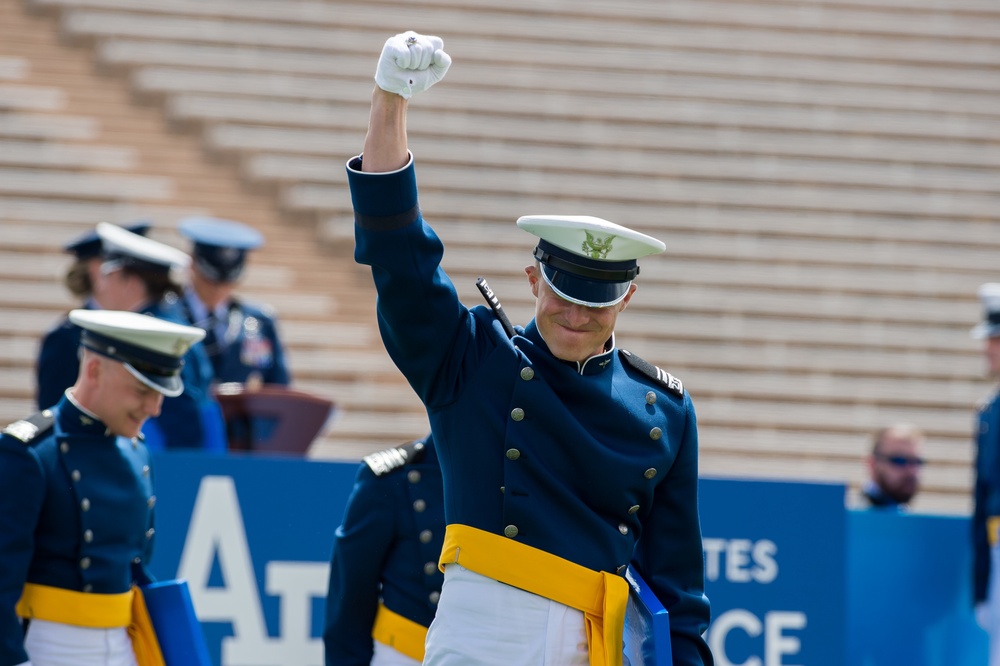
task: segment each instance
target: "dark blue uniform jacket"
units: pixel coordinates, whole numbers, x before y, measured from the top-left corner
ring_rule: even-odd
[[[372,628],[379,600],[391,611],[425,627],[429,626],[434,616],[443,578],[437,567],[445,529],[441,474],[433,439],[427,437],[422,457],[378,476],[368,464],[360,465],[341,525],[337,529],[332,553],[324,638],[327,666],[369,666],[373,653]]]
[[[104,424],[89,417],[64,397],[56,406],[31,419],[45,423],[35,437],[25,436],[24,421],[8,427],[0,437],[0,627],[0,665],[8,666],[26,661],[21,624],[15,614],[15,606],[26,582],[83,592],[114,594],[127,592],[135,582],[147,580],[143,568],[152,553],[154,493],[149,452],[141,442],[107,435]]]
[[[972,524],[974,552],[973,589],[973,602],[980,602],[986,599],[988,590],[991,564],[987,532],[987,518],[1000,515],[1000,393],[995,393],[983,403],[976,417],[976,439],[977,443],[975,484],[974,489],[974,511]]]
[[[703,557],[698,507],[698,457],[696,415],[689,397],[635,368],[615,349],[581,364],[562,362],[550,353],[533,320],[509,339],[488,307],[465,308],[440,264],[444,246],[420,215],[413,164],[389,174],[364,174],[356,157],[347,169],[356,215],[356,260],[371,267],[378,294],[377,316],[385,347],[427,408],[445,481],[445,513],[448,523],[464,524],[499,535],[515,533],[517,540],[594,570],[623,573],[631,560],[669,612],[674,666],[712,664],[712,657],[701,635],[709,623],[709,605],[704,593]]]

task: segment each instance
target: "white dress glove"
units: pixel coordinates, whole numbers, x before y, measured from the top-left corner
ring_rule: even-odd
[[[974,607],[974,613],[977,624],[985,631],[990,632],[992,628],[992,611],[988,602],[985,601],[976,603]]]
[[[424,91],[442,79],[450,66],[451,58],[443,49],[443,40],[439,37],[421,35],[412,31],[408,31],[389,38],[385,43],[378,63],[375,78],[376,84],[385,91],[397,94],[408,100],[413,94]]]

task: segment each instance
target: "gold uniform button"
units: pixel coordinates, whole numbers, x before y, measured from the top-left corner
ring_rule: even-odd
[[[89,529],[86,529],[83,534],[83,538],[86,543],[89,543],[93,541],[93,531]]]
[[[500,489],[501,494],[504,494],[505,492],[505,486],[501,486]]]
[[[507,450],[505,454],[508,459],[512,461],[518,460],[520,456],[520,452],[517,448],[512,448]]]
[[[144,465],[142,469],[142,476],[144,477],[148,477],[150,473],[150,468],[148,465]]]
[[[654,440],[659,440],[662,435],[662,431],[659,427],[655,427],[650,430],[649,437]]]
[[[429,601],[433,604],[439,603],[440,593],[436,591],[430,593],[428,597]]]
[[[147,505],[150,509],[154,507],[156,503],[156,496],[154,495],[149,497],[147,501]]]
[[[533,379],[534,375],[534,370],[530,367],[523,367],[520,372],[520,376],[522,380],[529,381]]]
[[[657,470],[654,468],[648,468],[644,473],[644,477],[647,479],[653,479],[657,474]]]
[[[60,444],[60,452],[64,454],[68,453],[70,449],[70,447],[68,443],[64,442]]]
[[[415,470],[410,470],[407,475],[408,481],[413,484],[419,483],[421,479],[421,475],[419,471]]]
[[[509,538],[513,538],[517,536],[519,532],[518,528],[514,525],[509,525],[504,528],[504,535]]]
[[[433,534],[431,530],[422,530],[419,535],[419,540],[423,543],[428,543],[433,539]]]
[[[434,562],[427,562],[424,566],[424,571],[425,575],[434,575],[438,570],[437,564]]]
[[[623,523],[621,523],[618,527],[619,532],[623,535],[627,535],[629,531],[629,529],[627,525]]]
[[[90,593],[93,589],[93,585],[88,583],[88,584],[84,585],[82,591],[86,593]]]
[[[426,501],[422,499],[418,499],[413,502],[413,507],[414,511],[418,512],[418,513],[426,511]]]
[[[647,404],[652,405],[656,403],[657,399],[656,392],[650,391],[645,394],[645,400]]]
[[[42,411],[42,415],[44,418],[48,418],[52,416],[52,414],[51,410],[47,409],[46,409]]]
[[[150,539],[154,536],[155,532],[155,528],[151,528],[146,531],[145,536],[148,541]]]
[[[83,557],[79,563],[80,568],[84,570],[88,569],[91,565],[91,559],[88,557]]]
[[[628,513],[629,515],[633,515],[639,511],[640,507],[639,505],[634,505],[629,508]]]
[[[512,419],[517,422],[523,420],[525,415],[524,410],[518,407],[512,410],[510,414]]]
[[[90,510],[91,505],[91,501],[87,498],[83,498],[80,504],[81,510],[85,512]]]
[[[138,439],[136,438],[132,438],[131,441],[132,447],[134,450],[138,448]]]
[[[71,478],[74,482],[78,482],[81,480],[82,476],[80,471],[78,470],[73,470],[71,473]]]
[[[133,559],[133,563],[136,564],[140,564],[143,562],[142,561],[141,557],[138,556]]]

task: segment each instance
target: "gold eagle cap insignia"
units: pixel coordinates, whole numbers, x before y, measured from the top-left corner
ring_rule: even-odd
[[[582,242],[582,249],[590,258],[597,259],[606,259],[608,252],[613,248],[612,241],[616,238],[615,234],[602,237],[585,230],[586,239]]]

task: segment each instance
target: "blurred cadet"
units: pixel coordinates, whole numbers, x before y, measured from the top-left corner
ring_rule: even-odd
[[[925,438],[920,429],[910,424],[900,423],[880,429],[874,435],[871,453],[866,460],[869,476],[861,490],[863,503],[869,507],[884,509],[905,510],[920,488],[922,467],[925,462],[922,453]]]
[[[1000,394],[996,388],[980,402],[976,423],[976,455],[973,526],[973,597],[977,622],[990,634],[989,666],[1000,666],[1000,559],[1000,467]],[[978,294],[983,310],[983,319],[971,332],[973,337],[982,340],[987,375],[993,380],[1000,379],[1000,283],[985,283],[979,288]]]
[[[204,331],[131,312],[79,309],[69,313],[70,320],[82,329],[79,378],[54,406],[7,426],[0,437],[0,598],[0,664],[107,666],[154,664],[158,644],[146,642],[149,627],[142,624],[142,606],[133,586],[150,581],[146,566],[152,554],[154,491],[150,452],[140,439],[144,420],[158,415],[164,396],[176,396],[183,390],[180,371],[185,351],[204,336]]]
[[[75,382],[79,363],[77,356],[78,352],[80,329],[69,322],[68,317],[64,318],[44,335],[41,342],[36,365],[36,403],[40,409],[53,405],[62,397],[63,392]],[[80,306],[87,309],[101,309],[102,307],[93,294],[94,285],[98,279],[102,260],[102,243],[95,229],[76,237],[64,246],[65,251],[74,255],[74,261],[67,270],[64,281],[67,288],[80,302]],[[138,235],[146,235],[151,225],[146,221],[140,221],[124,227]]]
[[[434,616],[444,575],[437,568],[445,531],[441,475],[432,436],[364,457],[340,525],[336,531],[329,578],[324,637],[326,666],[418,666],[423,660],[426,631]]]
[[[517,226],[537,237],[533,263],[525,268],[527,286],[535,300],[535,317],[524,327],[512,327],[497,305],[466,308],[440,264],[444,246],[422,216],[406,134],[407,99],[442,79],[451,63],[440,38],[407,32],[386,40],[379,60],[364,151],[346,165],[355,213],[356,261],[371,266],[377,292],[377,318],[386,349],[426,406],[443,471],[447,529],[439,563],[445,577],[438,609],[427,635],[425,665],[622,664],[623,630],[629,587],[623,576],[631,562],[669,612],[673,665],[698,666],[714,663],[703,635],[709,623],[698,502],[698,441],[694,406],[678,379],[615,345],[615,324],[635,293],[639,258],[665,250],[657,239],[596,217],[552,215],[521,216]]]
[[[179,223],[179,232],[193,242],[192,253],[193,259],[189,285],[184,294],[183,303],[187,321],[206,330],[205,348],[212,363],[216,380],[221,383],[233,382],[289,385],[290,379],[273,312],[268,308],[259,307],[235,297],[233,293],[245,269],[248,253],[263,244],[263,237],[258,231],[242,223],[214,218],[186,218]]]
[[[173,275],[187,269],[190,259],[186,253],[163,243],[131,233],[119,227],[101,223],[97,229],[103,245],[103,262],[99,278],[95,286],[95,294],[101,304],[108,309],[127,310],[155,316],[175,323],[186,324],[180,304],[181,288]],[[149,419],[144,430],[147,445],[151,450],[170,449],[198,449],[217,452],[226,450],[225,427],[219,406],[211,394],[212,368],[201,343],[193,345],[187,352],[182,372],[184,387],[180,395],[165,399],[159,417]]]

